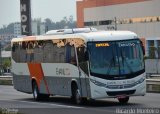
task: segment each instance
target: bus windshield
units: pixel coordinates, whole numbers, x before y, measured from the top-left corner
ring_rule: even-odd
[[[130,78],[134,76],[134,74],[137,75],[140,73],[144,72],[144,68],[143,53],[141,43],[137,38],[137,40],[133,40],[117,41],[98,42],[88,42],[89,59],[90,67],[90,71],[91,75],[98,76],[102,78],[125,78]]]

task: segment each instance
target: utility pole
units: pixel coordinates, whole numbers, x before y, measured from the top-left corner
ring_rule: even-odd
[[[114,21],[115,19],[115,32],[117,29],[117,18],[115,17]]]

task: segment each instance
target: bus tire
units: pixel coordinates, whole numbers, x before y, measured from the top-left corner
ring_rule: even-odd
[[[42,94],[42,96],[44,100],[48,100],[50,96],[49,94]]]
[[[42,96],[39,92],[38,86],[36,82],[37,81],[33,81],[32,86],[32,91],[34,100],[38,101],[41,100]]]
[[[119,103],[123,104],[127,104],[129,100],[129,96],[128,96],[124,98],[118,98]]]
[[[82,99],[80,91],[76,85],[74,88],[73,86],[72,93],[72,98],[75,103],[79,105],[80,104],[82,104]]]

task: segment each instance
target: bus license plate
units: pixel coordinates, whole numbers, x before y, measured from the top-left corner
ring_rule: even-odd
[[[126,95],[119,95],[115,97],[119,98],[118,99],[126,98]]]

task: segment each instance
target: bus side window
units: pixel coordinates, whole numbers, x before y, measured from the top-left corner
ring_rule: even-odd
[[[65,62],[66,57],[65,53],[65,49],[64,45],[58,44],[60,43],[58,40],[58,42],[55,40],[53,40],[52,43],[52,63],[65,63],[66,61]]]
[[[21,61],[19,61],[20,53],[20,48],[19,50],[20,45],[19,42],[14,42],[12,48],[12,56],[14,61],[19,62]]]
[[[13,43],[12,50],[12,52],[15,52],[16,47],[15,44],[16,43]]]
[[[43,51],[44,53],[43,48],[43,42],[45,41],[37,41],[35,42],[34,55],[34,62],[39,63],[43,62]]]
[[[76,56],[75,51],[75,47],[73,46],[71,46],[71,56],[70,63],[74,65],[77,65]]]
[[[84,54],[84,60],[87,61],[89,60],[89,56],[88,51],[85,51]]]
[[[88,57],[87,52],[86,50],[85,52],[85,47],[78,47],[77,50],[78,59],[79,63],[81,62],[85,62],[87,58],[85,57]]]
[[[78,47],[77,50],[77,54],[80,68],[88,75],[89,75],[88,66],[88,62],[87,64],[88,58],[88,53],[85,48],[84,46],[82,47]]]
[[[30,41],[27,43],[26,54],[26,61],[29,62],[33,62],[34,60],[34,41]]]
[[[66,63],[70,63],[74,65],[77,65],[75,52],[75,48],[73,44],[72,46],[68,44],[65,46],[66,56],[65,54],[66,58],[65,56],[66,60],[65,59]]]
[[[26,42],[24,41],[20,43],[20,51],[19,49],[20,57],[20,61],[21,63],[26,62]]]
[[[44,46],[43,50],[44,49],[43,55],[44,53],[43,60],[46,64],[47,63],[53,63],[53,42],[51,41],[45,41]]]

